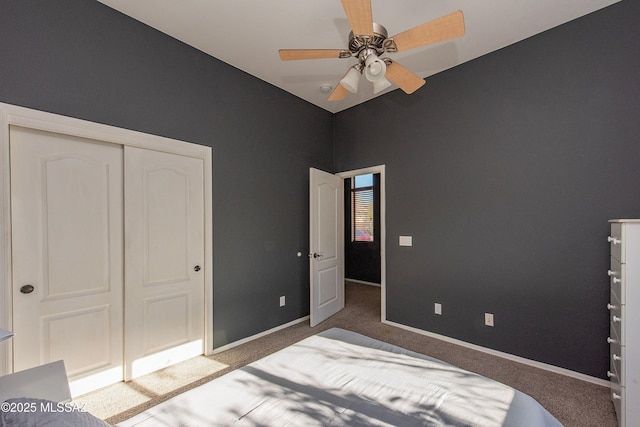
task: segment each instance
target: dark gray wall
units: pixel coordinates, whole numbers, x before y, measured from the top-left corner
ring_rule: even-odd
[[[640,2],[625,0],[620,3],[427,79],[427,85],[410,97],[398,91],[335,115],[336,170],[348,170],[386,163],[387,261],[387,316],[389,320],[601,378],[608,370],[608,330],[608,218],[640,216]],[[414,247],[398,247],[398,235],[413,235]],[[495,328],[483,326],[483,312],[495,313]],[[443,304],[443,316],[432,315],[434,301]]]
[[[387,314],[391,320],[602,378],[607,369],[608,231],[608,218],[640,216],[640,120],[640,84],[637,77],[640,71],[640,4],[628,0],[428,79],[427,85],[411,97],[397,91],[334,116],[93,1],[0,0],[0,101],[214,147],[214,298],[215,346],[220,346],[308,314],[308,263],[294,254],[308,248],[308,166],[331,170],[341,170],[387,164]],[[481,325],[484,311],[495,312],[496,327],[490,329]],[[397,235],[414,235],[414,247],[397,247]],[[443,316],[431,315],[434,301],[443,303]],[[287,307],[278,308],[278,296],[287,295]],[[366,131],[370,123],[385,123]]]
[[[78,0],[1,0],[0,8],[0,102],[8,103],[196,143],[213,147],[214,261],[214,346],[220,346],[309,314],[308,259],[296,257],[297,250],[306,253],[308,246],[308,167],[333,170],[332,118],[331,114],[250,76],[94,1]],[[287,306],[279,308],[279,295],[287,296]]]

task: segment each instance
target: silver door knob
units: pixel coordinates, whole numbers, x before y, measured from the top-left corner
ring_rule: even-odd
[[[33,292],[35,288],[34,287],[33,285],[24,285],[20,288],[20,292],[24,294],[28,294]]]

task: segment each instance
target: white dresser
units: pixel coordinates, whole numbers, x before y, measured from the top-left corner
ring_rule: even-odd
[[[610,368],[608,372],[611,388],[611,397],[617,413],[619,426],[624,427],[638,426],[640,422],[640,220],[619,219],[610,221],[611,233],[608,239],[610,243],[610,269],[607,273],[610,277],[610,302],[608,306],[610,313],[610,335],[608,339],[610,346]]]

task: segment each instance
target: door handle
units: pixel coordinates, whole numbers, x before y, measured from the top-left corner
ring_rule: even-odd
[[[202,268],[198,265],[197,264],[194,268],[195,273],[196,272],[199,272],[201,269]]]
[[[309,254],[309,257],[312,258],[319,258],[323,257],[323,255],[316,253],[312,253],[314,254]]]
[[[24,294],[28,294],[33,292],[35,288],[34,287],[33,285],[24,285],[20,288],[20,292]]]

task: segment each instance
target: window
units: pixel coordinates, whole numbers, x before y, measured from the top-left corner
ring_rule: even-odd
[[[351,198],[352,220],[351,228],[352,232],[352,241],[370,242],[374,241],[374,197],[373,174],[355,176],[352,181]]]

